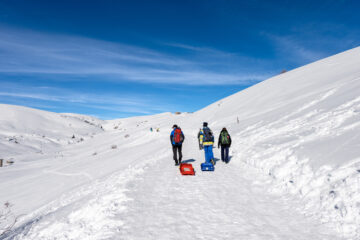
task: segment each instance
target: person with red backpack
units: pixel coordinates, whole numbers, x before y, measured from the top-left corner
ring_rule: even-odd
[[[229,161],[229,149],[231,145],[231,139],[230,135],[225,127],[224,127],[221,132],[219,136],[218,145],[218,149],[221,145],[221,160],[226,163],[230,162]]]
[[[176,166],[180,164],[182,159],[182,144],[185,138],[181,128],[176,125],[173,125],[173,130],[170,135],[170,140],[172,145],[173,153],[173,159],[175,160],[175,164]],[[177,157],[177,153],[178,153],[179,157]]]

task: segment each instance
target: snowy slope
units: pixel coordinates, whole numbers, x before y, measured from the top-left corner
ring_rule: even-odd
[[[1,154],[0,158],[19,157],[19,155],[33,153],[41,153],[54,150],[59,146],[65,144],[71,144],[88,138],[102,131],[101,127],[102,121],[89,117],[70,114],[59,114],[37,110],[19,106],[15,106],[0,104],[0,150]]]
[[[360,65],[360,47],[322,60],[275,77],[246,90],[222,100],[196,113],[199,119],[210,119],[214,127],[229,126],[232,132],[236,134],[235,145],[235,156],[242,161],[262,169],[267,174],[276,180],[274,188],[281,189],[299,195],[304,203],[304,211],[311,209],[321,215],[323,221],[334,221],[338,223],[337,227],[339,231],[351,234],[355,232],[359,235],[360,217]]]
[[[0,158],[13,159],[15,163],[0,169],[0,204],[11,203],[10,207],[3,206],[0,226],[3,231],[17,219],[16,224],[0,238],[13,239],[251,239],[358,239],[360,235],[360,134],[360,47],[280,75],[215,103],[193,114],[185,113],[178,115],[167,113],[157,115],[105,121],[74,114],[57,114],[16,106],[0,105]],[[234,139],[231,151],[232,158],[229,166],[218,162],[215,173],[204,173],[198,168],[204,157],[198,149],[196,135],[203,121],[208,121],[216,136],[225,125]],[[195,177],[182,177],[173,165],[169,140],[169,133],[174,123],[179,124],[185,133],[184,160],[193,163],[197,171]],[[219,151],[215,149],[215,157],[219,159]]]

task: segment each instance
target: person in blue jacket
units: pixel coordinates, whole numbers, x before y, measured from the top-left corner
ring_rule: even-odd
[[[185,138],[181,128],[176,125],[173,125],[173,130],[170,135],[170,141],[172,145],[173,153],[173,159],[175,160],[175,164],[176,166],[180,164],[182,159],[182,144]],[[177,152],[179,156],[177,158]]]
[[[208,123],[204,121],[202,131],[199,132],[199,136],[202,137],[203,140],[202,145],[204,150],[205,156],[205,162],[207,163],[211,163],[215,166],[215,162],[213,152],[214,136],[212,132],[208,126]]]

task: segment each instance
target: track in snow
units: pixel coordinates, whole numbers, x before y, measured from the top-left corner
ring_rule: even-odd
[[[259,179],[259,172],[247,166],[240,170],[233,168],[231,164],[226,165],[218,160],[215,172],[201,172],[199,165],[204,160],[203,151],[193,152],[197,160],[192,164],[197,168],[196,176],[181,176],[178,169],[172,166],[173,162],[171,158],[162,160],[159,167],[152,166],[143,174],[142,178],[134,183],[134,189],[127,194],[133,201],[126,203],[127,210],[125,215],[121,217],[125,224],[115,239],[288,239],[336,239],[334,233],[314,219],[306,218],[294,209],[296,205],[288,204],[282,199],[266,192],[266,186],[257,180],[255,184],[253,179]],[[213,150],[218,153],[218,148]]]
[[[107,178],[94,182],[90,185],[67,195],[47,208],[41,215],[18,228],[12,236],[8,235],[8,239],[158,239],[281,239],[336,239],[335,234],[316,219],[307,218],[296,211],[297,203],[286,201],[279,196],[267,193],[266,176],[262,177],[256,170],[244,164],[241,169],[231,165],[240,159],[234,159],[227,165],[218,160],[215,172],[200,172],[199,165],[204,160],[203,151],[194,150],[197,145],[196,139],[187,138],[188,143],[184,147],[184,160],[191,160],[197,171],[195,176],[181,176],[178,168],[173,165],[170,149],[154,151],[156,155],[152,156],[141,165],[130,168],[123,172],[118,172]],[[215,157],[218,157],[218,149],[214,149]]]

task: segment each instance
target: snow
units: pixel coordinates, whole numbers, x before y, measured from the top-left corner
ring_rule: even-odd
[[[0,158],[4,159],[5,165],[0,171],[0,210],[4,218],[0,217],[1,239],[355,239],[360,237],[360,48],[356,48],[277,76],[219,101],[197,112],[177,114],[165,113],[156,115],[104,121],[92,117],[75,114],[58,114],[17,106],[0,104]],[[203,121],[207,121],[217,137],[222,127],[226,127],[232,136],[231,159],[229,165],[218,161],[213,172],[200,172],[200,163],[204,161],[203,151],[199,151],[196,136]],[[186,137],[183,149],[184,160],[193,164],[197,176],[181,176],[178,168],[174,166],[169,136],[173,124],[180,125]],[[219,160],[219,149],[214,148],[215,157]],[[11,223],[15,223],[10,232],[5,230]],[[8,160],[15,162],[9,165]]]

